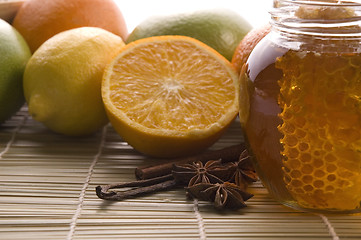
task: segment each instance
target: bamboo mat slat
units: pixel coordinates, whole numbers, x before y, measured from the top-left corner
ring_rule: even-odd
[[[0,127],[0,239],[5,240],[27,239],[48,240],[65,239],[69,240],[116,239],[231,239],[258,240],[274,240],[278,239],[319,240],[361,239],[361,215],[321,215],[294,211],[275,202],[259,182],[251,185],[249,189],[255,196],[247,202],[248,207],[235,211],[217,211],[207,202],[188,200],[182,187],[120,202],[108,202],[97,198],[94,189],[97,185],[134,180],[134,169],[138,166],[156,163],[161,160],[146,157],[138,153],[118,136],[110,125],[92,136],[81,138],[72,138],[59,135],[51,132],[28,116],[26,106],[18,113]],[[210,148],[216,149],[239,143],[242,135],[239,123],[235,121],[225,135]]]

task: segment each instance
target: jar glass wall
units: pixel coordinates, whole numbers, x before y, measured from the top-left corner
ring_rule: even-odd
[[[361,4],[354,1],[325,1],[275,0],[271,16],[272,31],[254,49],[241,72],[240,117],[250,151],[257,171],[264,185],[275,198],[282,203],[297,209],[324,212],[352,213],[361,211],[361,45]]]

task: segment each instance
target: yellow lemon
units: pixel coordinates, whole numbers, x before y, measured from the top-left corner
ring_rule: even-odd
[[[120,37],[100,28],[90,27],[83,27],[62,32],[47,40],[33,55],[30,59],[26,67],[24,75],[24,92],[30,115],[36,120],[41,122],[53,131],[67,135],[77,136],[91,134],[108,122],[101,97],[101,81],[103,73],[105,67],[118,52],[124,44]]]
[[[120,135],[137,150],[146,154],[158,157],[175,157],[192,154],[202,151],[216,142],[238,113],[238,77],[231,63],[216,51],[205,44],[193,38],[182,36],[161,36],[147,38],[135,41],[123,47],[119,54],[105,70],[102,85],[102,96],[110,120],[113,126]]]

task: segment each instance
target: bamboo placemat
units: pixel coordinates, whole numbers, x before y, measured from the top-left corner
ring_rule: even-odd
[[[282,206],[270,198],[267,192],[259,182],[251,185],[249,190],[256,195],[247,202],[248,207],[235,211],[218,212],[209,203],[187,199],[183,189],[176,189],[120,202],[109,202],[99,199],[95,194],[94,188],[98,185],[134,180],[134,169],[138,166],[159,162],[159,160],[143,156],[135,151],[117,135],[110,124],[94,135],[83,138],[72,138],[59,135],[51,132],[28,116],[26,106],[19,113],[0,127],[0,240],[29,239],[47,239],[51,240],[62,239],[72,240],[81,239],[219,239],[268,240],[284,239],[313,240],[361,239],[361,215],[322,215],[298,212]],[[242,135],[239,123],[235,121],[225,135],[210,148],[216,149],[239,143]]]

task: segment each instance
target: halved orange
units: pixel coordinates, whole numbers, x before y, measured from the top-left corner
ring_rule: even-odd
[[[102,85],[102,96],[109,119],[113,126],[120,136],[137,150],[145,154],[158,157],[176,157],[194,154],[206,149],[218,140],[227,127],[238,114],[238,77],[231,63],[212,48],[193,38],[182,36],[161,36],[141,39],[124,46],[117,57],[113,60],[105,70]]]

